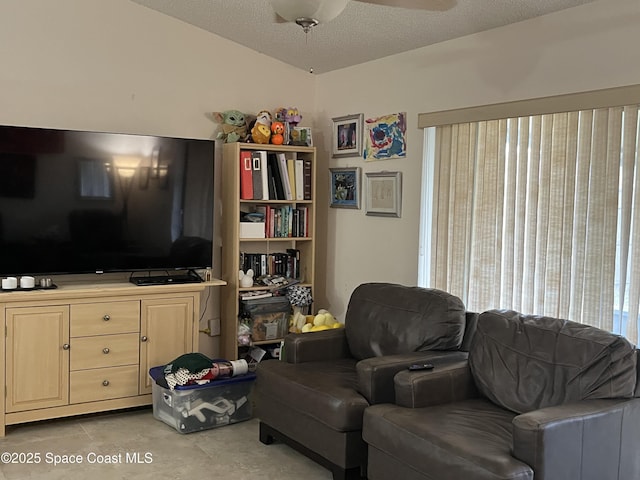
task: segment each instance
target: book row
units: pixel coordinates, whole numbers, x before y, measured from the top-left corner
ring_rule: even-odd
[[[258,278],[266,275],[279,275],[295,279],[300,279],[300,251],[297,249],[287,249],[286,252],[265,254],[240,252],[240,268],[245,272],[251,268],[254,272],[254,278]]]
[[[241,150],[240,155],[240,187],[241,199],[248,200],[284,200],[299,201],[312,199],[312,164],[310,159],[286,158],[284,153],[267,152],[262,150],[256,151]]]
[[[310,214],[308,206],[299,206],[294,208],[290,205],[275,207],[267,205],[260,205],[255,207],[256,212],[263,219],[265,226],[265,237],[270,238],[303,237],[309,237],[312,233],[309,229]]]

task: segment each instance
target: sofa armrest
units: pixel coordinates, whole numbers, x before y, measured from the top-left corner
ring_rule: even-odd
[[[433,362],[435,369],[427,371],[411,371],[405,370],[398,373],[394,376],[395,392],[395,403],[400,406],[411,408],[419,408],[448,403],[479,396],[477,389],[473,380],[467,360]]]
[[[394,378],[396,374],[407,369],[410,365],[421,363],[443,364],[463,360],[469,355],[465,352],[453,351],[422,351],[403,354],[374,357],[359,361],[356,366],[358,378],[358,390],[371,404],[386,403],[395,403],[395,397]]]
[[[305,362],[333,360],[343,358],[350,358],[350,354],[344,328],[315,332],[287,335],[284,340],[284,360],[289,363],[301,363]]]
[[[536,478],[583,478],[583,472],[589,472],[588,478],[638,478],[640,466],[636,460],[638,449],[640,445],[640,399],[613,399],[609,400],[589,400],[541,409],[516,416],[513,420],[513,456],[533,467]]]

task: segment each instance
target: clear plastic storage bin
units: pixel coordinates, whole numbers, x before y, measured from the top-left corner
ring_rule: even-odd
[[[252,409],[250,396],[255,378],[255,372],[235,377],[214,380],[207,384],[201,385],[177,386],[173,391],[158,384],[157,380],[164,377],[164,366],[150,368],[149,374],[154,381],[152,388],[153,410],[153,417],[173,427],[179,432],[184,434],[218,427],[247,420],[252,417]]]

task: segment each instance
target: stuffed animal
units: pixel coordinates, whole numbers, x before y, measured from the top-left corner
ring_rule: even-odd
[[[270,143],[270,138],[271,134],[270,127],[267,126],[261,123],[256,123],[251,130],[251,137],[253,142],[259,144],[266,144]]]
[[[270,140],[272,144],[278,145],[282,145],[284,142],[284,124],[279,121],[274,121],[271,125],[271,138]]]
[[[262,110],[256,115],[256,119],[250,129],[251,134],[250,139],[252,142],[260,144],[266,144],[270,143],[271,129],[272,118],[270,112],[266,110]]]
[[[331,313],[325,309],[319,309],[317,316],[297,314],[293,316],[291,321],[290,332],[297,333],[304,333],[327,330],[331,329],[344,328],[343,324],[337,321]]]
[[[274,113],[274,121],[285,122],[286,122],[286,118],[287,110],[286,108],[281,107],[277,109],[276,109]]]
[[[221,131],[218,133],[216,138],[223,140],[227,143],[231,143],[241,141],[245,141],[247,136],[247,127],[245,115],[243,113],[236,110],[229,110],[221,112],[213,112],[212,116],[215,121],[221,124]]]
[[[271,126],[272,121],[272,117],[270,112],[266,110],[262,110],[257,114],[256,119],[256,123],[261,123],[269,127]]]
[[[291,125],[293,126],[297,126],[300,121],[301,121],[302,117],[299,113],[298,109],[294,107],[289,107],[285,115],[285,121]]]

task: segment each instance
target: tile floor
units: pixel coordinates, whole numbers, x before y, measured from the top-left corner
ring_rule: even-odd
[[[330,472],[283,444],[262,445],[258,439],[258,420],[254,419],[214,429],[184,435],[162,422],[153,418],[151,407],[129,411],[106,413],[12,426],[7,427],[7,435],[0,439],[0,452],[25,453],[34,461],[38,453],[41,462],[28,464],[0,463],[0,480],[28,479],[41,480],[122,480],[181,479],[258,480],[279,479],[331,480]],[[80,456],[81,464],[53,464],[58,459],[54,455]],[[132,459],[139,459],[140,463],[131,463]]]

